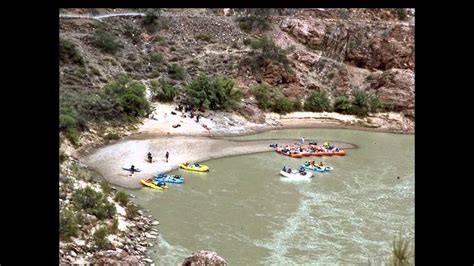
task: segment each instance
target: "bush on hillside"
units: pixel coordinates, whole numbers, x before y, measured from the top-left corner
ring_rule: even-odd
[[[77,216],[73,211],[65,208],[64,208],[60,211],[59,224],[59,230],[60,238],[64,239],[68,239],[73,236],[76,236],[79,229],[79,225],[78,221]]]
[[[122,46],[122,45],[114,34],[100,27],[95,30],[93,44],[98,48],[104,52],[113,54],[119,50]]]
[[[240,29],[246,33],[255,32],[261,32],[266,31],[270,29],[270,25],[268,22],[268,17],[271,13],[271,9],[265,8],[247,8],[240,11],[245,15],[237,18],[236,20],[239,24]]]
[[[183,80],[185,76],[185,71],[182,67],[175,63],[174,63],[170,65],[168,69],[168,75],[171,79],[178,80]]]
[[[125,206],[128,204],[129,200],[128,196],[125,192],[121,191],[118,191],[115,196],[114,198],[115,202],[116,200],[120,205]]]
[[[226,77],[220,76],[210,76],[203,74],[201,74],[191,82],[187,87],[187,93],[191,98],[195,106],[213,110],[231,108],[235,106],[239,102],[242,97],[242,93],[234,87],[234,81]]]
[[[138,208],[130,202],[126,207],[126,217],[129,219],[134,219],[138,214]]]
[[[106,195],[111,194],[109,193],[113,190],[112,189],[110,185],[106,180],[102,180],[100,184],[101,186],[101,188],[104,194]]]
[[[344,114],[348,114],[351,106],[351,102],[349,98],[346,96],[339,96],[335,98],[334,107],[333,107],[335,112],[341,113]]]
[[[315,91],[307,98],[304,105],[304,109],[308,111],[317,112],[329,111],[330,109],[330,101],[326,93],[327,92],[317,92]]]
[[[104,194],[96,191],[89,187],[85,187],[87,188],[77,190],[73,195],[72,200],[74,201],[75,207],[79,210],[84,210],[86,213],[94,215],[99,219],[111,218],[116,212],[115,206],[109,202]]]
[[[111,82],[104,87],[105,94],[109,96],[114,104],[114,107],[121,112],[125,113],[130,117],[137,117],[142,116],[150,111],[150,107],[148,102],[145,96],[145,92],[146,88],[141,82],[134,81],[127,77],[121,77],[116,80]]]
[[[60,62],[67,64],[71,63],[74,64],[84,65],[84,60],[81,54],[75,45],[70,41],[66,39],[60,37],[59,42],[59,52]]]
[[[132,23],[126,23],[124,27],[124,35],[131,39],[133,44],[137,44],[140,43],[141,39],[141,35],[142,33],[140,28],[136,26]]]
[[[94,242],[98,248],[98,249],[102,250],[103,249],[108,249],[110,246],[110,244],[107,238],[108,233],[108,229],[105,227],[101,227],[95,231],[93,235],[93,238]]]
[[[151,81],[151,89],[153,96],[152,96],[154,100],[157,100],[161,102],[172,102],[174,98],[178,93],[178,92],[177,88],[172,85],[164,80],[159,81],[161,82],[153,81]]]
[[[255,86],[251,87],[250,91],[254,96],[258,103],[258,107],[263,110],[268,111],[272,111],[278,113],[282,113],[282,114],[295,111],[301,111],[301,103],[297,100],[293,101],[282,95],[281,92],[274,88],[272,88],[267,84],[260,84]]]

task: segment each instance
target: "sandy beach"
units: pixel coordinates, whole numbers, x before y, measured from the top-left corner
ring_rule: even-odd
[[[389,124],[402,121],[404,121],[400,114],[388,113],[370,117],[363,122],[354,116],[334,113],[328,113],[296,112],[285,115],[270,113],[266,114],[266,122],[262,124],[257,124],[249,122],[242,117],[233,113],[206,111],[200,119],[198,124],[195,117],[190,119],[189,113],[184,113],[174,110],[177,105],[171,104],[154,103],[152,116],[143,120],[137,132],[122,140],[110,145],[96,149],[92,149],[79,156],[81,162],[100,174],[111,183],[124,187],[133,189],[141,187],[140,179],[149,177],[162,172],[168,172],[178,168],[179,163],[186,162],[201,162],[211,159],[229,156],[262,152],[268,152],[274,149],[268,146],[273,143],[284,144],[294,144],[297,140],[269,140],[243,141],[229,140],[219,137],[226,136],[249,134],[268,130],[286,128],[349,128],[376,131],[399,132],[400,124]],[[122,167],[129,167],[133,164],[142,171],[131,176]],[[344,149],[355,148],[353,144],[332,142],[332,144]],[[153,154],[154,162],[150,164],[146,160],[146,155],[149,151]],[[168,150],[170,154],[169,162],[165,162],[165,154]],[[369,122],[386,126],[371,126]],[[172,125],[181,124],[175,129]],[[399,128],[392,131],[391,126]],[[176,112],[175,116],[170,112]],[[381,119],[387,123],[381,123]]]
[[[87,156],[81,158],[81,162],[99,173],[108,181],[119,186],[134,189],[141,187],[140,180],[157,174],[160,172],[167,172],[178,168],[179,163],[186,162],[202,162],[206,160],[236,155],[274,151],[269,145],[273,143],[286,144],[293,144],[297,140],[269,140],[241,141],[221,139],[217,139],[206,137],[171,136],[173,137],[136,140],[124,140],[114,144],[99,149]],[[122,167],[130,167],[132,164],[142,171],[130,176],[128,171],[123,170]],[[332,142],[331,144],[344,149],[355,148],[353,144]],[[146,155],[149,151],[153,154],[153,163],[146,162]],[[168,163],[165,160],[165,154],[168,150],[170,154]]]

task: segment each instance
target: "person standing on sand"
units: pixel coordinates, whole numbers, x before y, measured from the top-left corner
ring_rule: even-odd
[[[165,155],[166,159],[166,162],[168,162],[169,154],[168,150]]]

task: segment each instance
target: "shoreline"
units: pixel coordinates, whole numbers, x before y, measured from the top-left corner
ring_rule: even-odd
[[[123,140],[114,144],[98,149],[93,153],[81,159],[81,163],[100,174],[104,179],[113,184],[129,189],[137,189],[143,187],[139,179],[144,179],[162,172],[166,173],[175,170],[179,168],[179,164],[186,161],[193,162],[202,162],[214,159],[242,155],[275,151],[269,145],[273,143],[278,143],[282,145],[296,143],[296,139],[251,140],[252,141],[238,140],[216,139],[205,137],[174,136],[167,138],[161,138],[141,140]],[[133,164],[142,171],[129,176],[129,172],[122,170],[122,167],[126,167]],[[337,142],[332,142],[332,144],[343,149],[352,149],[357,147],[349,143]],[[149,163],[145,161],[145,154],[150,151],[154,156],[154,163]],[[169,162],[165,162],[164,155],[166,151],[170,151]]]
[[[112,184],[129,189],[137,189],[142,187],[140,180],[161,172],[169,172],[179,168],[178,164],[185,161],[194,162],[201,162],[225,157],[274,151],[268,146],[272,143],[285,144],[295,143],[298,139],[231,140],[227,138],[256,134],[273,130],[307,128],[324,129],[324,128],[369,131],[396,134],[414,134],[414,132],[407,132],[395,127],[403,116],[395,113],[386,113],[373,115],[362,120],[354,116],[331,113],[296,112],[285,115],[266,113],[265,123],[257,124],[248,121],[240,115],[219,111],[209,111],[201,116],[200,123],[174,110],[174,104],[168,104],[154,103],[153,119],[145,118],[134,132],[126,131],[126,135],[122,139],[115,141],[100,142],[94,141],[74,151],[74,157],[89,168],[97,172],[106,180]],[[317,142],[328,141],[343,149],[357,148],[357,145],[331,140],[312,140]],[[133,177],[128,177],[128,173],[121,168],[134,165],[143,171],[135,173]],[[150,151],[157,162],[150,164],[145,162],[145,155]],[[164,162],[164,155],[166,151],[170,151],[170,163]],[[375,128],[368,123],[373,121],[384,124]],[[180,123],[180,128],[171,126]],[[415,124],[409,124],[413,129]],[[173,116],[171,112],[178,113]]]
[[[414,121],[409,125],[409,129],[404,129],[400,127],[400,119],[404,119],[402,115],[395,113],[382,113],[375,115],[368,116],[362,120],[352,115],[344,115],[336,113],[325,113],[297,112],[284,115],[280,115],[273,113],[269,113],[265,114],[266,118],[264,123],[254,123],[250,122],[241,116],[236,114],[219,111],[210,111],[206,117],[202,117],[199,124],[195,123],[193,119],[180,117],[179,115],[173,116],[170,113],[175,105],[171,104],[153,103],[155,110],[153,113],[158,121],[146,118],[143,119],[137,129],[132,131],[126,130],[121,139],[117,141],[105,141],[98,138],[85,144],[80,148],[71,150],[71,154],[76,159],[89,155],[95,151],[108,145],[112,145],[123,140],[140,140],[154,138],[173,137],[177,136],[182,137],[207,137],[215,139],[250,135],[275,130],[304,128],[337,129],[354,130],[385,133],[414,135]],[[376,120],[379,124],[370,125],[366,122],[361,122],[371,118]],[[171,128],[171,124],[183,123],[183,128]],[[211,124],[211,130],[204,130],[200,124]],[[398,123],[393,124],[389,124],[394,121]]]

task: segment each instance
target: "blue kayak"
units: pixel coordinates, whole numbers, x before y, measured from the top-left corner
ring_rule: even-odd
[[[155,180],[159,182],[162,181],[160,182],[170,183],[174,183],[179,184],[184,183],[184,178],[181,176],[177,175],[171,176],[172,175],[159,174],[154,177]]]
[[[301,166],[305,168],[306,169],[307,169],[319,172],[324,172],[333,170],[333,167],[327,166],[314,166],[302,164]]]

